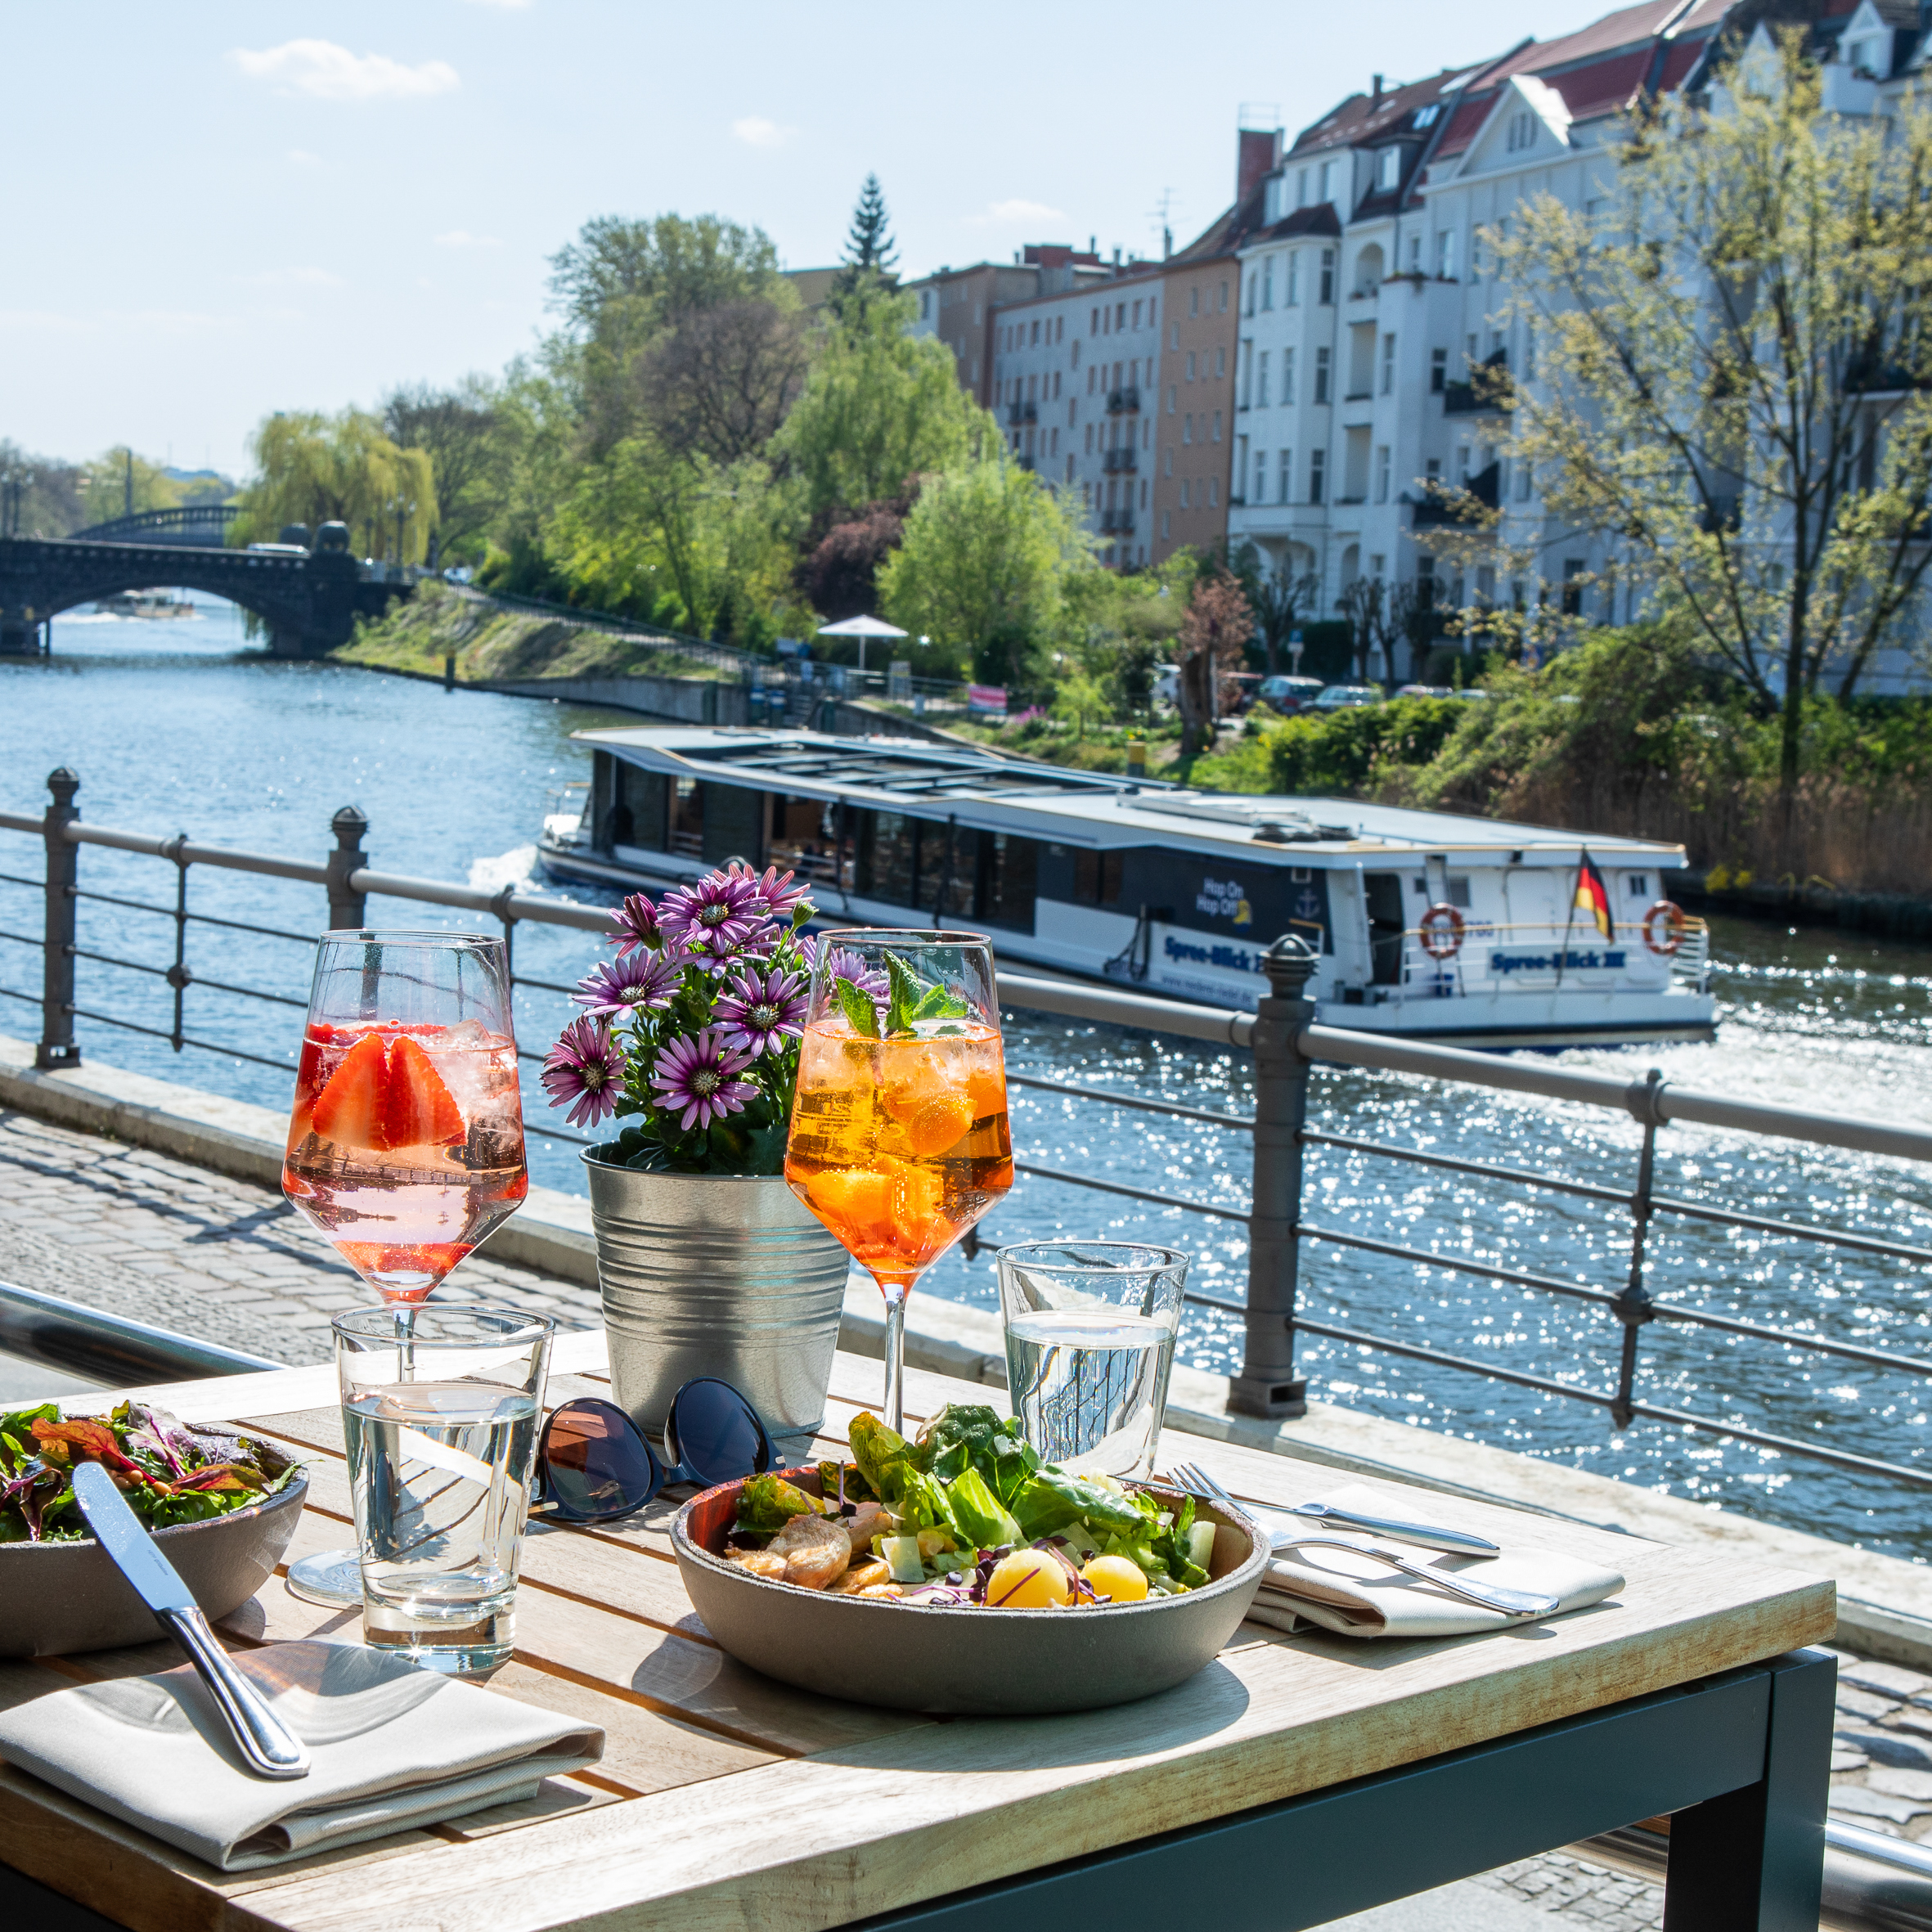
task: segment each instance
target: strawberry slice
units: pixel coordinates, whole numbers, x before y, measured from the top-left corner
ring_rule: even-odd
[[[348,1147],[384,1152],[389,1144],[384,1134],[383,1120],[388,1043],[373,1032],[361,1038],[340,1062],[316,1099],[312,1117],[314,1130],[322,1139]]]
[[[392,1149],[419,1145],[443,1145],[465,1138],[468,1130],[455,1100],[428,1054],[416,1040],[404,1035],[395,1039],[389,1050],[386,1084],[380,1119],[385,1146]]]

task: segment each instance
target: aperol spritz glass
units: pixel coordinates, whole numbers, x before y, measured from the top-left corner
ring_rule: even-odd
[[[293,1206],[330,1239],[362,1278],[394,1311],[403,1376],[412,1373],[414,1313],[467,1254],[523,1202],[528,1185],[505,942],[471,933],[330,932],[320,939],[285,1156],[283,1191]],[[302,1593],[326,1602],[361,1602],[360,1573],[353,1552],[311,1555],[290,1567],[290,1580]]]
[[[964,932],[851,928],[818,937],[784,1170],[790,1188],[877,1281],[887,1304],[885,1416],[892,1428],[901,1429],[905,1305],[918,1278],[1011,1188],[1014,1174],[991,946],[983,936]]]

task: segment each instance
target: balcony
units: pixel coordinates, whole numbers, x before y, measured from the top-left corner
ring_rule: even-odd
[[[1482,521],[1481,510],[1494,511],[1499,505],[1500,461],[1494,461],[1458,488],[1449,488],[1436,483],[1426,486],[1424,498],[1413,506],[1412,528],[1418,530],[1432,528],[1479,528]]]
[[[1031,452],[1019,454],[1015,460],[1018,468],[1027,472],[1033,472],[1037,469],[1036,459]]]
[[[1037,421],[1037,403],[1032,401],[1013,402],[1008,406],[1008,423],[1010,427],[1033,424]]]
[[[1104,452],[1103,467],[1106,474],[1131,473],[1137,471],[1137,451],[1131,447],[1117,447]]]
[[[1131,535],[1134,528],[1134,513],[1130,508],[1104,510],[1101,514],[1099,528],[1106,534]]]
[[[1107,406],[1108,414],[1137,413],[1141,407],[1138,387],[1129,386],[1113,389],[1109,393]]]
[[[1445,416],[1503,414],[1513,406],[1513,392],[1508,374],[1507,348],[1500,348],[1472,372],[1470,382],[1445,384],[1443,391]]]

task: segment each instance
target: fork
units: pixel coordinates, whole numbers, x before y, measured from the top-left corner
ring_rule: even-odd
[[[1501,1554],[1498,1544],[1468,1532],[1386,1518],[1313,1502],[1290,1507],[1242,1503],[1233,1498],[1203,1467],[1183,1464],[1170,1480],[1192,1494],[1265,1518],[1292,1517],[1316,1527],[1346,1528],[1392,1537],[1399,1541],[1456,1554],[1486,1558]],[[1272,1543],[1285,1548],[1292,1532],[1279,1528],[1270,1531]]]

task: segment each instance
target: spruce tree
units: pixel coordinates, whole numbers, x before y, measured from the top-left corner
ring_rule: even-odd
[[[849,231],[845,263],[858,275],[869,272],[884,279],[896,263],[896,244],[887,231],[887,212],[883,191],[875,173],[869,173],[856,207]]]

